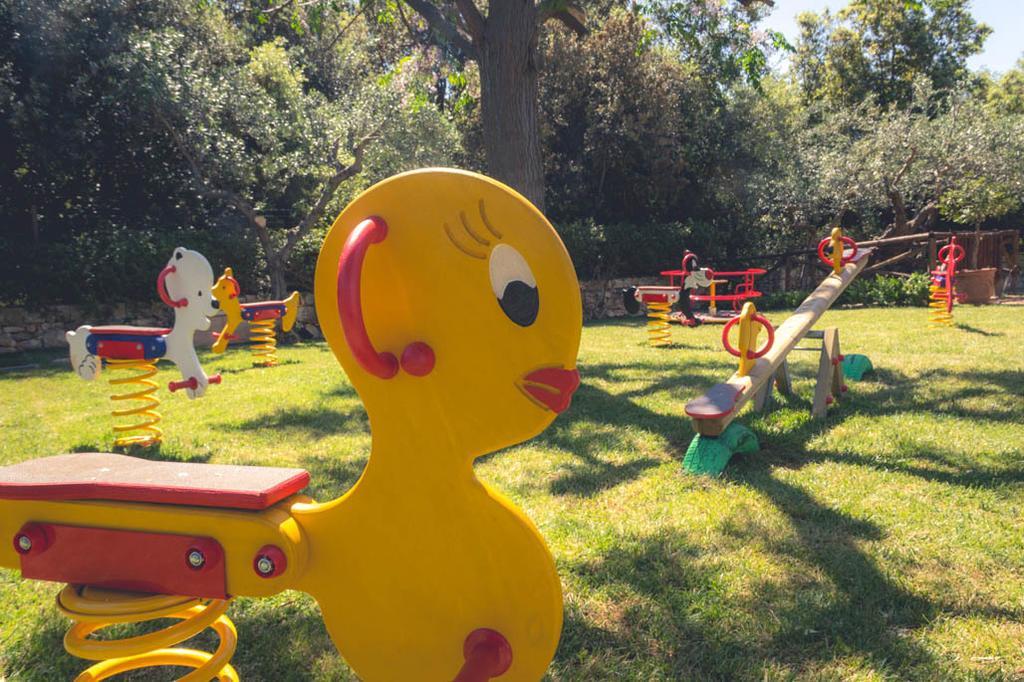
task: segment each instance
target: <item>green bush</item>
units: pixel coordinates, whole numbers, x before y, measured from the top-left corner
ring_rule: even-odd
[[[755,304],[759,310],[787,310],[796,309],[809,293],[808,291],[798,290],[797,291],[775,292],[766,292],[762,298],[755,300]]]
[[[838,301],[840,305],[892,306],[927,306],[929,292],[929,276],[924,273],[914,273],[907,277],[879,275],[871,278],[860,279],[853,281]]]
[[[202,229],[134,230],[121,227],[108,227],[107,229],[75,234],[65,242],[38,244],[0,239],[0,251],[10,255],[9,267],[0,268],[0,305],[40,305],[62,303],[93,305],[104,303],[158,300],[154,282],[174,249],[180,246],[198,251],[208,258],[217,278],[225,266],[231,266],[242,283],[244,292],[257,292],[266,284],[252,274],[264,272],[255,240],[241,230],[226,228],[216,230]]]
[[[721,237],[714,225],[700,223],[651,223],[643,224],[623,223],[601,224],[591,219],[560,223],[556,228],[566,246],[581,280],[620,277],[638,277],[657,276],[660,271],[679,268],[684,250],[688,248],[698,253],[704,265],[726,263],[727,259]]]

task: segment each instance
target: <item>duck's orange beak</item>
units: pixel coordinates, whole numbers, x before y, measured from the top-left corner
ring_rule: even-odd
[[[573,394],[580,384],[580,377],[577,369],[565,369],[558,367],[548,367],[531,372],[522,378],[520,385],[525,394],[541,406],[556,413],[564,412],[570,405]]]

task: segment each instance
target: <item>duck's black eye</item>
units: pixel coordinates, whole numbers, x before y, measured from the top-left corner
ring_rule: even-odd
[[[530,326],[536,319],[539,309],[539,295],[536,287],[532,287],[521,281],[517,280],[509,283],[502,297],[499,298],[499,303],[503,311],[510,320],[523,327]]]
[[[514,248],[505,244],[499,244],[491,252],[489,262],[489,270],[492,289],[504,314],[514,323],[523,327],[531,326],[536,319],[539,311],[539,294],[535,277],[522,255]]]

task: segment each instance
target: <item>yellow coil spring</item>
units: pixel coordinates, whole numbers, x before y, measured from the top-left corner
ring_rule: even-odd
[[[138,446],[149,446],[162,442],[162,431],[157,425],[161,420],[161,415],[154,409],[160,405],[160,400],[154,396],[159,385],[151,379],[157,372],[157,367],[153,362],[139,359],[109,359],[104,361],[111,370],[122,370],[134,372],[130,377],[110,378],[109,383],[114,388],[125,386],[133,387],[127,392],[112,395],[111,400],[116,402],[133,401],[140,403],[134,407],[115,409],[110,412],[114,418],[132,418],[132,424],[114,424],[113,429],[116,435],[114,444],[119,447]]]
[[[670,318],[671,304],[667,302],[649,301],[646,303],[648,319],[647,328],[649,345],[657,348],[671,344],[671,331]]]
[[[949,297],[953,294],[944,286],[939,286],[933,283],[929,289],[930,296],[929,305],[929,320],[932,326],[951,326],[953,323],[953,314],[948,309],[948,305]]]
[[[251,349],[254,357],[253,362],[254,366],[270,367],[278,364],[277,353],[276,349],[277,345],[274,319],[269,319],[249,322],[251,344]]]
[[[207,600],[175,596],[138,594],[67,585],[57,597],[58,610],[75,622],[64,637],[64,645],[69,654],[92,661],[99,661],[76,677],[76,682],[96,682],[128,671],[154,667],[175,666],[193,668],[192,672],[181,678],[182,682],[207,682],[214,678],[226,682],[238,682],[239,676],[229,662],[237,646],[237,635],[234,625],[225,614],[229,604],[227,600]],[[165,618],[179,619],[177,623],[160,630],[128,638],[100,640],[88,638],[91,633],[116,624],[145,622]],[[212,628],[219,636],[219,645],[213,653],[184,648],[171,648],[207,629]]]

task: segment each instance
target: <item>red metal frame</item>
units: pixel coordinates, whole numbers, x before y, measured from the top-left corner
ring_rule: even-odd
[[[742,281],[733,283],[732,293],[726,294],[717,294],[713,297],[709,294],[691,294],[689,300],[703,302],[731,302],[734,310],[738,310],[740,302],[764,296],[756,287],[755,278],[767,274],[765,269],[755,268],[739,271],[716,271],[709,268],[708,273],[712,279],[722,277],[728,278],[741,277]],[[688,252],[682,261],[683,269],[660,271],[661,275],[669,278],[669,286],[682,286],[685,278],[691,271],[687,263],[697,259],[695,255]],[[676,284],[676,277],[680,278],[679,285]]]
[[[18,535],[43,534],[49,541],[20,554],[21,574],[26,578],[128,591],[222,599],[228,598],[223,547],[214,539],[207,537],[119,530],[41,523],[29,523],[22,527]],[[203,563],[198,567],[191,565],[187,559],[194,550],[202,553]]]

